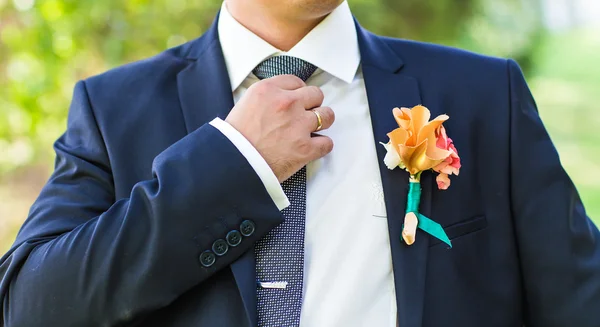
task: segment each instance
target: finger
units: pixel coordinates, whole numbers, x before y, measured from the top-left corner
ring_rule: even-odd
[[[319,87],[313,86],[308,86],[300,88],[293,91],[295,97],[299,99],[304,106],[305,109],[310,109],[321,106],[324,99],[324,95],[322,91]]]
[[[319,116],[321,119],[321,128],[318,130],[324,130],[329,128],[333,123],[335,119],[335,115],[333,111],[330,107],[319,107],[314,109],[306,111],[307,119],[310,123],[309,124],[309,131],[313,132],[317,131],[319,124]]]
[[[309,161],[313,161],[323,157],[328,154],[333,150],[333,143],[332,139],[326,136],[317,135],[312,137],[311,138],[311,146],[313,150],[310,155]]]
[[[276,85],[282,89],[287,90],[295,90],[306,86],[305,82],[297,76],[293,75],[278,75],[265,80]]]

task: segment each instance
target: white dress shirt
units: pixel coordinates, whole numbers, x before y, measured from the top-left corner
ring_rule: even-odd
[[[277,49],[251,32],[234,19],[223,4],[218,23],[218,32],[236,104],[250,86],[259,80],[251,72],[259,63],[271,56],[285,54],[303,59],[319,68],[306,84],[321,87],[325,96],[323,104],[335,110],[336,120],[332,127],[319,133],[333,138],[334,148],[330,154],[307,165],[307,194],[305,246],[304,284],[301,327],[341,326],[396,327],[396,305],[389,236],[380,175],[363,76],[360,66],[360,55],[354,21],[347,3],[344,2],[287,53]],[[225,134],[248,160],[259,176],[273,200],[280,210],[288,206],[289,202],[271,169],[252,145],[233,127],[220,119],[216,119],[210,123]]]

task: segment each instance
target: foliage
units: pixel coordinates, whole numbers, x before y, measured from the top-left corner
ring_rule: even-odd
[[[35,161],[47,159],[51,142],[65,129],[65,120],[73,86],[76,80],[104,71],[112,67],[148,56],[197,36],[210,24],[219,5],[217,1],[190,1],[180,0],[158,1],[137,0],[119,1],[74,1],[44,0],[36,2],[32,0],[15,0],[12,5],[0,0],[0,37],[2,41],[0,48],[0,106],[2,113],[0,120],[0,150],[4,155],[0,157],[0,169],[6,170]]]
[[[220,6],[220,0],[191,1],[187,0],[103,0],[0,0],[0,175],[17,167],[37,162],[48,162],[52,156],[51,144],[63,131],[73,85],[78,80],[101,72],[121,64],[143,58],[197,37],[208,28]],[[361,23],[375,32],[381,34],[461,46],[495,55],[527,58],[540,27],[535,19],[520,19],[524,17],[536,17],[535,11],[522,0],[349,0],[354,12]],[[520,15],[506,14],[519,11]]]
[[[530,54],[541,41],[545,31],[542,26],[540,0],[442,0],[438,1],[408,0],[382,0],[378,1],[364,0],[351,0],[354,13],[365,26],[380,34],[456,46],[492,55],[517,58],[521,65],[529,68]]]

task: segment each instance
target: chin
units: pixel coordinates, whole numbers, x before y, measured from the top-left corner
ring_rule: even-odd
[[[312,18],[324,16],[330,13],[341,4],[345,0],[293,0],[293,6],[296,7],[295,9],[302,13],[302,14]]]

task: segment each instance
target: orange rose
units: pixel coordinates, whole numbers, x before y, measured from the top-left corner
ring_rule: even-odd
[[[395,119],[400,127],[387,134],[391,141],[386,146],[389,154],[398,156],[401,162],[399,166],[406,169],[411,175],[415,175],[420,172],[434,168],[443,162],[452,154],[451,150],[438,147],[437,142],[438,138],[435,132],[439,132],[443,122],[450,118],[446,115],[441,115],[430,121],[430,112],[426,107],[418,105],[412,108],[394,108],[393,112]],[[393,169],[389,164],[388,168]]]
[[[402,233],[403,240],[409,245],[414,243],[417,229],[419,228],[444,242],[452,247],[451,242],[441,225],[422,215],[418,211],[421,193],[420,178],[421,172],[432,169],[440,174],[436,178],[439,189],[447,189],[450,184],[449,174],[458,175],[461,164],[460,159],[451,139],[447,137],[443,123],[450,118],[446,115],[441,115],[430,121],[430,111],[425,107],[420,105],[412,108],[393,108],[393,115],[399,127],[387,134],[390,142],[383,144],[387,152],[383,160],[386,166],[391,170],[397,167],[406,170],[410,173],[409,190],[407,197],[407,206]],[[424,224],[419,223],[424,220]]]

